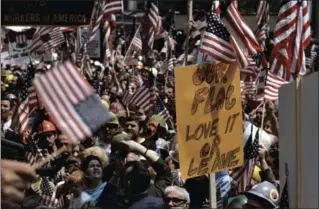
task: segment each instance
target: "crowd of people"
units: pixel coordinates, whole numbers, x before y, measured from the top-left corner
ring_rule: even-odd
[[[124,37],[116,37],[112,58],[102,64],[98,61],[91,60],[85,55],[80,64],[76,62],[76,57],[61,55],[69,50],[57,50],[57,59],[52,62],[33,62],[23,65],[10,65],[2,66],[1,81],[1,143],[2,147],[1,178],[1,207],[8,209],[18,208],[25,209],[87,209],[91,208],[110,209],[196,209],[212,208],[209,175],[186,179],[181,178],[176,125],[176,119],[174,71],[169,64],[182,65],[185,58],[185,35],[180,31],[174,31],[174,59],[169,59],[168,45],[164,43],[155,44],[154,49],[145,53],[141,51],[133,55],[135,62],[126,62],[128,47],[123,47],[126,41]],[[253,164],[252,172],[242,172],[239,178],[234,168],[215,173],[216,199],[216,207],[229,209],[250,208],[268,209],[273,208],[288,208],[287,196],[279,194],[284,182],[279,182],[278,110],[277,101],[270,101],[261,106],[248,95],[242,95],[243,141],[245,152],[248,139],[258,138],[257,129],[261,128],[268,139],[260,138]],[[53,119],[51,113],[44,108],[39,99],[31,93],[32,87],[30,79],[50,71],[58,63],[71,59],[83,76],[94,88],[104,106],[112,112],[112,118],[91,137],[76,144],[70,144]],[[188,64],[195,64],[201,36],[205,28],[200,22],[193,23],[188,45]],[[32,110],[18,111],[22,104],[31,94],[38,103]],[[76,32],[65,35],[67,39],[76,36]],[[314,52],[317,48],[312,51],[313,60],[318,55]],[[248,181],[242,190],[243,181]],[[148,93],[142,96],[147,87]],[[143,45],[147,42],[142,37]],[[313,62],[306,64],[312,66]],[[70,50],[70,55],[75,51]]]
[[[47,71],[46,66],[30,66],[26,69],[21,69],[21,66],[11,66],[6,69],[3,79],[1,106],[2,134],[2,160],[2,172],[2,207],[7,208],[14,208],[18,205],[22,208],[65,208],[76,209],[99,208],[105,209],[128,208],[150,209],[155,208],[209,208],[209,179],[207,175],[189,179],[182,179],[179,169],[178,146],[175,127],[174,82],[168,82],[162,86],[160,81],[154,90],[155,97],[160,98],[166,108],[166,115],[156,110],[156,100],[147,111],[134,104],[124,105],[123,98],[128,87],[133,93],[139,88],[136,77],[128,67],[115,64],[115,68],[96,65],[92,63],[94,75],[103,72],[103,78],[99,84],[101,102],[113,112],[113,118],[92,137],[76,145],[69,144],[53,122],[49,113],[40,108],[33,112],[29,119],[28,130],[26,134],[21,135],[14,131],[14,112],[18,104],[20,91],[24,81],[26,71],[34,67],[36,75]],[[252,177],[251,183],[244,193],[236,193],[236,185],[231,176],[232,170],[223,171],[216,173],[216,185],[220,188],[221,208],[276,208],[279,202],[278,161],[278,131],[277,110],[273,102],[267,103],[265,115],[261,106],[254,111],[252,106],[247,99],[243,104],[245,124],[244,130],[251,124],[255,124],[258,128],[264,115],[264,130],[272,135],[271,148],[267,150],[261,143],[259,149],[259,160]],[[152,67],[140,61],[135,68],[139,68],[141,79],[153,77]],[[41,167],[37,166],[40,161],[53,154],[62,147],[66,147],[64,152]],[[32,153],[30,142],[37,148],[36,152]],[[6,79],[11,76],[11,81],[6,83]]]

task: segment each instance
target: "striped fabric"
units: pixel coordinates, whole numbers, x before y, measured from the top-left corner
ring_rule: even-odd
[[[263,72],[262,70],[259,76],[258,93],[254,99],[254,100],[259,101],[267,100],[269,101],[273,101],[278,99],[279,97],[279,88],[288,83],[288,82],[283,79],[280,77],[274,74],[268,70],[264,70]]]
[[[200,47],[200,52],[204,54],[208,55],[212,57],[216,60],[221,61],[227,63],[236,62],[237,60],[238,65],[242,68],[248,65],[248,61],[245,55],[239,46],[236,41],[225,26],[220,20],[217,14],[210,12],[207,16],[207,26],[206,30],[203,35],[202,43]]]
[[[298,1],[292,0],[281,0],[281,7],[277,19],[277,21],[274,32],[274,44],[271,57],[271,72],[283,78],[287,81],[290,81],[300,74],[302,76],[306,74],[306,70],[305,55],[304,51],[308,46],[311,40],[311,34],[309,14],[309,10],[307,1],[303,0]]]
[[[154,113],[163,117],[166,122],[170,117],[170,114],[166,107],[165,106],[162,100],[158,97],[157,98],[155,105]]]
[[[93,132],[100,128],[103,124],[112,119],[110,113],[101,102],[98,96],[94,93],[94,89],[89,84],[80,74],[75,66],[69,62],[67,62],[56,67],[43,75],[36,77],[33,82],[38,95],[47,110],[51,113],[55,123],[62,132],[71,143],[76,143],[80,140],[82,140],[92,136]]]
[[[35,70],[33,66],[32,66],[27,69],[27,77],[20,93],[19,105],[17,111],[18,121],[20,132],[21,133],[25,132],[27,128],[29,117],[33,111],[39,108],[39,102],[33,85],[32,84],[32,78],[33,80],[35,74]]]
[[[43,45],[45,49],[45,50],[49,50],[56,47],[65,42],[65,39],[63,34],[60,28],[55,28],[48,33],[47,34],[41,35],[41,40]]]
[[[39,50],[43,43],[41,40],[41,36],[47,34],[53,30],[54,30],[54,28],[50,26],[46,26],[42,27],[38,27],[35,32],[33,36],[33,41],[31,45],[25,50],[28,52],[33,52]]]

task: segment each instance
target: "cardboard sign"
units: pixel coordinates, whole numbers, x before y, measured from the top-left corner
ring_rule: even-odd
[[[97,58],[97,59],[101,58],[101,42],[100,33],[100,29],[98,29],[94,38],[92,42],[88,44],[87,49],[88,55],[89,53],[90,58]],[[88,40],[91,34],[91,30],[88,28],[79,28],[78,31],[78,37],[80,45],[80,47]]]
[[[61,1],[51,0],[2,0],[1,3],[1,24],[10,26],[19,25],[49,25],[70,26],[89,25],[94,4],[94,0],[83,0],[79,1],[75,0],[65,0]]]
[[[179,149],[179,156],[182,175],[185,179],[216,172],[218,171],[241,166],[243,163],[243,129],[241,100],[239,70],[235,64],[226,64],[218,62],[183,67],[175,69],[177,126],[177,133]]]

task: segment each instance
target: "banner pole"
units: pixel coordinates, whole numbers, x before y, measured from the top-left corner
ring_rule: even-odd
[[[217,208],[216,191],[216,190],[215,173],[211,173],[210,175],[209,173],[209,179],[210,185],[209,189],[210,199],[210,208],[212,209]]]
[[[190,24],[193,19],[192,17],[193,9],[193,0],[188,0],[188,10],[187,21],[187,25],[186,42],[184,62],[184,66],[188,65],[187,64],[187,60],[189,44],[189,36],[190,28]]]

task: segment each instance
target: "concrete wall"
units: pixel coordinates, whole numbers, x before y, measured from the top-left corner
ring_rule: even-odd
[[[300,85],[300,98],[298,102],[300,106],[299,123],[297,123],[296,98],[295,83],[293,82],[284,86],[280,89],[279,106],[279,142],[280,150],[279,154],[280,172],[280,184],[282,190],[285,180],[285,163],[288,163],[289,173],[288,181],[290,208],[297,208],[297,199],[300,199],[300,204],[301,208],[319,208],[318,199],[319,192],[318,191],[318,162],[319,164],[318,155],[319,148],[318,145],[319,138],[318,131],[319,127],[318,118],[318,112],[319,104],[318,99],[319,91],[319,72],[317,72],[302,78]],[[300,178],[300,193],[298,198],[297,191],[297,182]],[[300,160],[300,168],[298,169],[297,164],[298,156]],[[300,145],[297,144],[297,136],[300,136]],[[295,130],[299,130],[299,133]]]

